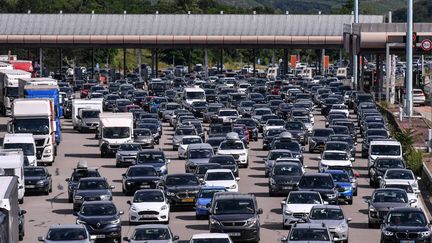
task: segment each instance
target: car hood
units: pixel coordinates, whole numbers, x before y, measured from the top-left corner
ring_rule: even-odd
[[[410,205],[407,203],[400,203],[382,202],[374,202],[370,204],[375,208],[375,209],[380,211],[381,210],[389,210],[393,208],[400,207],[407,207]]]
[[[210,158],[193,158],[195,159],[191,159],[187,160],[191,163],[196,164],[201,164],[208,163]]]
[[[26,181],[35,181],[44,180],[47,178],[40,176],[25,176],[24,179]]]
[[[112,195],[111,191],[107,189],[102,189],[104,190],[76,190],[75,195],[86,196],[95,196],[108,195]]]
[[[351,182],[335,182],[336,184],[342,187],[351,187],[352,186]]]
[[[318,224],[324,224],[329,228],[335,228],[340,224],[344,222],[344,220],[319,220],[309,219],[310,224],[311,223]]]
[[[188,191],[197,191],[199,190],[201,186],[197,185],[198,186],[168,186],[167,185],[166,190],[171,192]]]
[[[320,204],[287,204],[284,206],[284,210],[288,210],[295,213],[309,213],[311,211],[312,207]]]
[[[134,207],[138,210],[135,211],[145,211],[149,210],[160,211],[161,207],[167,204],[164,202],[145,202],[143,203],[134,203],[133,202],[132,207]]]
[[[334,166],[346,166],[351,167],[352,165],[351,161],[349,160],[321,160],[321,163],[325,165]]]
[[[89,243],[89,240],[87,239],[83,240],[77,240],[71,241],[67,240],[63,241],[57,241],[45,240],[44,243]]]
[[[86,123],[99,123],[99,118],[83,118],[82,121]]]
[[[416,232],[429,231],[430,229],[426,226],[395,226],[385,225],[384,228],[386,230],[396,232]]]
[[[137,136],[139,137],[135,137],[135,141],[142,141],[150,139],[153,139],[153,136]]]
[[[211,217],[219,221],[240,221],[249,219],[255,217],[255,215],[253,214],[225,214],[223,215],[212,215]]]
[[[312,139],[318,141],[325,141],[329,138],[328,137],[314,136],[313,135]]]
[[[159,181],[160,178],[156,176],[137,176],[135,177],[129,177],[125,180],[130,181]]]
[[[130,243],[172,243],[172,240],[145,240],[139,241],[141,240],[135,241],[136,240],[131,240]]]
[[[277,184],[294,184],[298,183],[301,177],[302,176],[294,176],[280,175],[276,175],[272,177],[274,179]]]
[[[212,202],[212,199],[210,198],[198,198],[196,204],[199,205],[206,205]]]
[[[236,185],[237,184],[236,181],[230,180],[218,180],[216,181],[205,181],[207,187],[208,186],[218,186],[229,187],[233,185]]]
[[[117,154],[121,156],[137,156],[138,151],[118,151]]]
[[[84,221],[89,224],[95,224],[100,223],[102,226],[102,224],[106,224],[119,218],[117,215],[103,216],[86,216],[79,214],[78,219]]]
[[[219,149],[217,153],[221,155],[237,154],[246,153],[248,153],[244,150],[221,150]]]

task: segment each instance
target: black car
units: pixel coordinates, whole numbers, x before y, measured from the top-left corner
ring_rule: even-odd
[[[303,123],[304,122],[298,121],[289,121],[285,123],[285,129],[292,134],[293,138],[295,139],[304,146],[308,143],[308,133],[307,129]]]
[[[301,165],[297,163],[287,162],[279,162],[281,163],[276,163],[269,175],[269,196],[273,196],[277,194],[287,194],[294,189],[294,187],[300,180],[303,174],[303,169]]]
[[[24,169],[24,180],[26,192],[41,192],[45,194],[45,195],[49,195],[50,192],[52,192],[52,179],[51,175],[46,167],[38,166],[25,166]]]
[[[136,128],[139,129],[149,129],[151,132],[153,136],[153,138],[156,144],[159,144],[159,141],[161,137],[160,131],[158,129],[159,126],[157,124],[153,123],[146,123],[138,121]]]
[[[317,129],[314,129],[310,138],[309,139],[309,152],[311,153],[317,150],[322,151],[325,145],[325,144],[329,137],[330,136],[334,134],[334,132],[332,129],[326,128],[321,128]]]
[[[121,220],[120,216],[123,215],[123,211],[118,211],[116,207],[113,202],[101,201],[97,202],[96,201],[92,202],[84,202],[80,209],[76,214],[77,217],[76,222],[78,224],[83,224],[87,230],[90,235],[96,235],[96,238],[105,241],[107,239],[115,240],[117,242],[121,242],[122,239],[121,234]]]
[[[271,128],[273,129],[268,129],[263,135],[263,150],[269,150],[272,142],[276,136],[277,138],[281,133],[286,132],[286,129],[282,128]]]
[[[406,165],[404,161],[398,158],[387,158],[383,157],[381,158],[377,158],[369,169],[369,175],[370,179],[369,182],[370,186],[378,187],[380,183],[380,178],[383,177],[387,169],[405,169]]]
[[[281,137],[280,136],[275,138],[274,138],[271,144],[270,145],[270,150],[290,150],[293,157],[298,159],[303,163],[304,158],[303,153],[304,148],[300,145],[298,141]]]
[[[75,168],[70,178],[66,178],[65,181],[68,182],[68,199],[69,203],[73,203],[73,193],[76,188],[80,179],[82,178],[91,177],[101,177],[101,176],[99,172],[96,168],[79,167]]]
[[[347,143],[349,147],[349,151],[346,151],[351,154],[352,157],[355,157],[356,152],[356,148],[357,142],[354,142],[354,141],[351,136],[352,135],[333,135],[329,136],[327,141],[334,141]]]
[[[105,178],[99,177],[88,177],[86,178],[81,178],[74,192],[73,197],[73,207],[74,211],[78,211],[81,207],[82,203],[86,201],[112,201],[112,192],[111,190],[115,187],[109,185]]]
[[[258,132],[257,122],[256,122],[251,118],[238,118],[235,123],[238,124],[244,124],[247,128],[249,132],[250,140],[258,141]]]
[[[220,109],[226,107],[222,104],[218,103],[210,103],[206,109],[203,113],[203,122],[208,123],[209,123],[212,121],[212,117],[215,117]]]
[[[427,218],[421,208],[414,208],[409,207],[405,208],[394,208],[390,210],[385,218],[381,227],[381,237],[380,241],[383,243],[390,243],[413,242],[417,243],[424,242],[431,242],[431,230],[430,226],[432,222],[428,222]]]
[[[256,199],[253,194],[243,194],[232,192],[219,192],[214,195],[209,212],[209,227],[210,233],[227,233],[233,241],[252,242],[260,242],[260,219],[259,215],[263,213],[262,209],[258,207]]]
[[[135,165],[129,167],[126,172],[127,173],[122,174],[122,192],[126,195],[132,195],[136,190],[143,189],[152,189],[156,188],[160,178],[159,175],[154,167],[150,165]]]
[[[208,105],[207,102],[199,101],[195,101],[191,103],[190,110],[194,115],[196,117],[203,117],[203,115],[206,111]]]
[[[201,184],[199,180],[194,174],[186,173],[182,173],[180,174],[169,174],[162,177],[160,182],[159,187],[164,190],[169,201],[171,206],[194,206],[195,204],[196,196],[198,192],[201,187]]]
[[[208,163],[213,163],[218,164],[224,169],[230,169],[233,173],[235,177],[239,177],[239,168],[237,163],[235,159],[232,155],[215,155],[210,158]]]
[[[330,204],[338,204],[338,191],[339,187],[334,182],[330,174],[322,173],[309,173],[303,175],[296,187],[297,191],[315,191],[319,192],[323,200],[328,202]]]

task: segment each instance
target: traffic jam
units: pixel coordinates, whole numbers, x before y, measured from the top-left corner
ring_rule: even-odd
[[[352,218],[346,209],[361,206],[367,218],[367,228],[376,229],[380,242],[431,242],[430,223],[421,203],[418,179],[403,160],[404,153],[401,143],[393,138],[387,123],[370,93],[353,90],[348,81],[335,75],[307,77],[293,74],[271,78],[246,76],[233,72],[206,77],[199,72],[176,75],[168,70],[161,78],[153,78],[142,82],[138,74],[129,74],[124,77],[108,77],[106,84],[94,79],[76,80],[35,77],[5,62],[0,65],[0,79],[2,96],[1,113],[8,117],[1,151],[0,180],[5,189],[0,189],[1,202],[8,201],[0,209],[0,232],[8,232],[4,242],[15,242],[14,234],[29,242],[175,242],[180,241],[194,243],[269,242],[349,242]],[[92,165],[84,156],[76,159],[73,169],[63,181],[67,206],[71,211],[66,216],[74,218],[75,224],[53,224],[46,227],[43,235],[25,235],[25,215],[30,213],[32,199],[53,194],[54,167],[63,161],[55,157],[69,148],[63,147],[66,123],[71,133],[87,135],[103,164],[116,172],[116,177],[105,175],[102,169]],[[283,230],[283,237],[270,240],[261,235],[268,212],[261,197],[278,205],[276,228]],[[174,220],[183,214],[204,225],[204,231],[181,239],[173,228],[191,229]],[[242,187],[244,180],[256,180],[263,178],[264,195],[255,195],[253,187]],[[115,197],[127,197],[125,206],[115,202]],[[249,171],[259,172],[255,179],[249,175]],[[368,187],[372,193],[359,195]],[[359,180],[366,180],[369,185],[359,185]],[[119,188],[110,183],[117,179]]]

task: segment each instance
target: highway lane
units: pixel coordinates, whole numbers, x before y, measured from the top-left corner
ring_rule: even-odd
[[[115,168],[115,158],[100,158],[98,147],[98,141],[94,139],[94,134],[81,134],[73,130],[70,121],[63,120],[63,138],[56,161],[49,169],[53,176],[53,191],[49,196],[35,195],[26,196],[22,208],[27,210],[26,219],[26,235],[23,242],[35,242],[38,236],[44,236],[49,226],[53,224],[75,223],[75,218],[72,214],[72,204],[67,202],[67,185],[65,181],[70,175],[78,160],[86,160],[91,167],[98,167],[102,175],[106,177],[111,184],[116,187],[113,191],[114,201],[118,208],[126,213],[122,216],[123,226],[123,236],[128,236],[131,232],[132,227],[128,226],[128,206],[125,201],[132,199],[130,196],[124,196],[121,191],[121,175],[127,169],[123,168]],[[261,242],[278,242],[281,237],[286,235],[288,231],[282,229],[282,214],[280,202],[284,197],[268,197],[268,179],[264,177],[264,164],[263,159],[268,151],[262,151],[262,140],[251,142],[249,152],[250,168],[240,170],[239,190],[244,193],[254,193],[257,198],[259,207],[263,208],[264,213],[261,217]],[[352,205],[346,205],[342,206],[346,215],[352,219],[350,226],[350,242],[379,242],[379,229],[367,229],[367,206],[364,202],[362,197],[371,195],[373,190],[368,185],[367,173],[366,169],[367,163],[366,159],[359,158],[359,153],[353,167],[362,174],[359,180],[359,192]],[[193,233],[208,232],[208,220],[195,220],[194,211],[171,212],[170,226],[174,234],[179,235],[182,242],[187,242]],[[164,133],[160,146],[171,160],[169,167],[169,173],[184,172],[184,160],[177,160],[177,151],[172,151],[171,140],[173,129],[164,123]],[[317,171],[318,158],[319,154],[310,154],[306,152],[304,161],[308,167],[307,171]],[[315,127],[324,127],[324,118],[315,111]],[[0,124],[6,124],[8,118],[0,118]],[[356,151],[361,149],[361,138]]]

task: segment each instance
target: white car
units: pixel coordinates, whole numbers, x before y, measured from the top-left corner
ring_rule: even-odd
[[[283,227],[286,228],[293,224],[302,219],[306,219],[311,210],[314,205],[321,205],[325,204],[320,195],[319,192],[311,191],[291,191],[288,195],[286,200],[281,202],[282,209],[283,215]]]
[[[282,119],[270,119],[268,120],[267,121],[265,125],[264,123],[263,130],[263,134],[266,134],[267,131],[273,129],[283,129],[285,125],[285,121]]]
[[[239,178],[234,176],[231,170],[229,169],[209,169],[204,176],[203,181],[204,181],[206,186],[210,186],[223,187],[228,191],[234,192],[238,192],[238,185],[237,181],[239,181]]]
[[[341,113],[345,115],[347,119],[348,117],[349,119],[349,111],[347,106],[346,105],[334,104],[336,105],[332,105],[331,110],[330,108],[329,114],[336,113]]]
[[[413,89],[413,94],[412,96],[413,100],[413,104],[425,105],[426,101],[426,97],[424,93],[421,89]]]
[[[407,194],[409,202],[414,202],[410,204],[412,208],[413,207],[418,207],[418,197],[420,193],[420,191],[418,190],[414,190],[411,185],[407,182],[403,180],[399,181],[396,180],[392,181],[387,181],[386,184],[380,185],[384,188],[397,188],[405,190]]]
[[[242,93],[246,93],[247,88],[251,86],[251,84],[246,82],[243,82],[239,84],[238,87],[238,92]]]
[[[228,234],[222,233],[203,233],[199,234],[194,234],[190,240],[189,243],[206,243],[210,242],[227,243],[233,243]]]
[[[169,221],[170,206],[167,199],[162,189],[145,189],[143,190],[139,190],[135,192],[132,202],[128,201],[129,206],[130,204],[129,213],[129,223],[132,224],[144,223],[153,222],[157,222],[168,223]]]
[[[227,139],[220,144],[218,148],[217,154],[222,155],[232,155],[239,165],[239,166],[248,167],[248,149],[246,148],[244,143],[239,139],[238,138],[238,134],[234,133],[237,137],[237,138],[232,137],[228,137],[228,134],[232,134],[230,133],[227,134]]]
[[[223,120],[223,122],[230,122],[239,118],[239,114],[237,110],[235,109],[220,109],[218,112],[218,118]]]
[[[193,136],[184,136],[180,142],[178,150],[178,155],[179,159],[183,159],[186,158],[188,145],[191,144],[203,143],[202,138],[196,135],[191,135]]]
[[[414,173],[409,169],[387,169],[383,177],[381,178],[380,183],[380,187],[384,187],[385,184],[397,182],[400,183],[409,183],[411,186],[414,192],[419,192],[418,181],[418,180],[422,179],[419,177],[415,177]]]
[[[320,159],[319,166],[319,171],[322,172],[329,168],[330,167],[336,167],[334,166],[341,167],[352,167],[352,161],[354,160],[348,153],[344,151],[329,150],[322,153],[322,156],[318,157]]]

